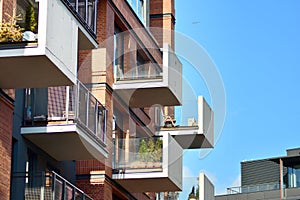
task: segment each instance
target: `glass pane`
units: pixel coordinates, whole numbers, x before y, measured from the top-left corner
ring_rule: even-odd
[[[116,155],[115,160],[115,165],[116,169],[120,168],[121,169],[130,169],[132,170],[137,169],[141,170],[142,169],[147,169],[147,170],[151,169],[155,171],[157,170],[161,170],[162,164],[162,155],[163,146],[161,138],[127,138],[129,139],[123,138],[116,138],[115,143],[115,149]]]
[[[78,117],[81,122],[85,124],[87,123],[87,96],[88,96],[86,91],[84,87],[80,84],[78,85],[79,89],[79,110]]]
[[[96,133],[96,101],[95,96],[94,98],[91,94],[90,96],[89,102],[88,117],[88,128],[92,131],[94,132],[92,133]]]
[[[68,1],[73,9],[76,10],[76,0],[68,0]]]
[[[86,2],[86,0],[78,0],[78,12],[80,16],[83,20],[84,21],[86,21],[86,5],[87,7]]]
[[[95,0],[88,0],[88,16],[87,23],[90,28],[95,32],[95,26],[94,28],[95,22],[95,15],[96,7],[95,9],[96,3],[95,5]]]
[[[103,109],[100,105],[98,108],[98,123],[97,136],[101,141],[105,142],[105,119],[106,113],[105,109]]]
[[[63,189],[62,185],[62,181],[56,179],[55,182],[55,199],[58,200],[62,200]]]

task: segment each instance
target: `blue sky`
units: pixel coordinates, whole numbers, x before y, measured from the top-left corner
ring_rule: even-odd
[[[186,1],[176,0],[176,30],[191,37],[208,52],[222,76],[226,94],[226,117],[224,126],[220,136],[216,142],[215,147],[206,157],[200,159],[199,150],[184,151],[184,174],[188,177],[197,177],[200,171],[204,171],[215,185],[216,194],[224,193],[227,187],[239,184],[240,170],[240,161],[285,155],[285,149],[300,147],[300,86],[300,0],[191,0]],[[193,67],[189,66],[188,62],[183,61],[184,66],[184,77],[192,83],[195,95],[203,95],[211,102],[207,86],[201,78],[190,72]],[[187,115],[187,107],[180,110]],[[186,199],[186,192],[181,195],[182,200]],[[182,116],[183,123],[186,116]]]

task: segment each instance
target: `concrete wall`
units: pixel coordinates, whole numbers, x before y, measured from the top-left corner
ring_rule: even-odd
[[[199,134],[201,134],[201,133],[205,135],[205,141],[203,142],[203,146],[206,147],[213,147],[214,145],[214,113],[206,101],[203,96],[199,96],[198,99],[198,120]]]
[[[166,167],[167,167],[168,171],[168,177],[180,188],[182,188],[182,166],[183,160],[182,155],[183,157],[183,151],[181,147],[176,141],[169,133],[168,135],[164,136],[164,144],[168,144],[168,146],[163,146],[164,149],[163,154],[163,158],[164,162],[163,165],[164,171]],[[165,155],[167,158],[167,162],[166,164],[165,161]],[[167,155],[164,153],[167,152]]]
[[[163,78],[164,84],[168,85],[177,98],[181,103],[182,100],[182,64],[179,59],[174,52],[167,43],[165,43],[163,49]]]
[[[205,175],[204,173],[200,173],[199,178],[199,200],[213,200],[215,199],[214,194],[214,186],[210,181]]]
[[[61,71],[65,74],[75,83],[77,76],[77,67],[78,45],[78,23],[73,16],[66,7],[60,0],[49,0],[47,1],[40,1],[40,10],[39,14],[41,22],[38,26],[43,26],[44,18],[48,19],[47,20],[46,29],[46,55],[59,67]],[[43,8],[47,5],[47,9]],[[39,31],[39,36],[42,35]]]

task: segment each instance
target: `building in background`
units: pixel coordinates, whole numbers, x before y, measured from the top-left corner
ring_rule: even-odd
[[[241,162],[241,187],[228,188],[228,194],[216,196],[216,200],[247,199],[268,199],[272,200],[281,199],[288,199],[295,200],[300,198],[300,148],[294,149],[287,149],[287,155],[285,156],[270,158],[260,160],[256,160]]]
[[[175,44],[174,35],[175,17],[174,0],[25,0],[0,0],[1,31],[0,36],[0,89],[16,89],[13,95],[16,104],[1,90],[0,103],[0,116],[1,150],[5,151],[0,176],[4,184],[0,184],[0,193],[4,199],[116,199],[153,199],[161,197],[160,192],[176,198],[182,187],[182,153],[183,149],[210,148],[214,147],[213,112],[202,96],[198,100],[198,121],[189,126],[174,126],[174,107],[182,104],[182,65],[174,50]]]

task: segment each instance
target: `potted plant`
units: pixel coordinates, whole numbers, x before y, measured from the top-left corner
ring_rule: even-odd
[[[23,28],[16,24],[17,20],[21,20],[21,19],[20,15],[14,17],[9,15],[8,13],[5,13],[9,20],[7,22],[4,18],[0,26],[0,43],[8,43],[21,42],[22,40],[22,34]]]

